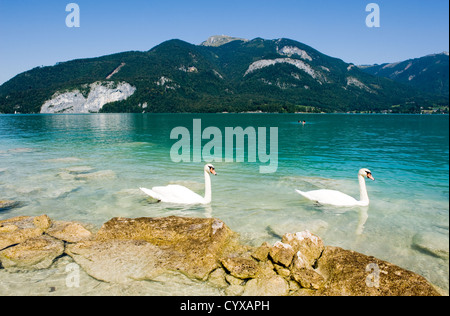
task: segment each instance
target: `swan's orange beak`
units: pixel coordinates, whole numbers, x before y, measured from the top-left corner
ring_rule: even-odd
[[[374,181],[375,180],[371,173],[367,173],[367,178],[368,178]]]
[[[210,168],[210,173],[214,174],[212,175],[217,175],[217,174],[214,168]]]

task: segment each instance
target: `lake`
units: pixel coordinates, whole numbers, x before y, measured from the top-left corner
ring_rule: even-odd
[[[326,244],[353,250],[385,260],[420,274],[447,292],[449,288],[449,261],[417,246],[413,240],[422,239],[432,248],[446,243],[448,252],[449,220],[449,117],[441,115],[290,114],[250,114],[102,114],[80,115],[0,115],[0,200],[12,200],[21,202],[20,207],[0,212],[0,220],[21,215],[31,216],[45,214],[56,220],[75,220],[98,226],[113,217],[157,217],[169,215],[219,218],[251,245],[258,246],[264,241],[275,242],[286,232],[308,230],[319,235]],[[187,161],[175,162],[170,152],[179,139],[171,139],[170,135],[176,127],[188,130],[192,139],[199,119],[202,134],[209,126],[222,133],[222,152],[213,163],[218,175],[212,178],[212,203],[206,206],[157,203],[141,192],[139,188],[175,184],[181,184],[202,195],[204,190],[203,167],[205,163],[194,156],[208,144],[208,138],[196,144],[191,140],[191,152]],[[369,168],[376,180],[366,182],[371,205],[367,207],[336,207],[315,204],[296,193],[295,188],[304,191],[326,188],[338,190],[360,199],[357,173],[360,168]],[[257,143],[256,160],[249,161],[248,156],[254,152],[249,143],[235,144],[234,151],[244,153],[244,160],[226,159],[226,130],[235,127],[253,128],[259,140],[262,131],[267,131],[266,148]],[[16,283],[47,279],[49,271],[23,275],[0,271],[0,292],[34,294],[33,286],[17,287]],[[151,293],[168,294],[192,293],[193,285],[182,285],[174,289],[160,288]],[[259,155],[261,150],[270,155],[276,168],[268,173],[261,173],[260,167],[270,164]],[[115,294],[136,293],[128,287],[119,289]],[[153,289],[147,285],[139,290],[139,294],[146,294]],[[270,136],[277,136],[276,147],[270,148]],[[277,134],[268,131],[276,127]],[[85,290],[82,294],[97,293]],[[213,154],[221,153],[216,147]]]

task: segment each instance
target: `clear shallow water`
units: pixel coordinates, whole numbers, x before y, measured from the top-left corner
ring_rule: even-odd
[[[47,215],[56,220],[77,220],[99,226],[112,217],[170,216],[212,216],[222,219],[248,243],[258,245],[264,241],[273,242],[280,239],[275,234],[309,229],[322,237],[327,245],[340,246],[383,259],[420,274],[448,292],[449,284],[449,261],[419,251],[412,246],[412,238],[419,233],[435,232],[448,242],[449,210],[449,116],[387,115],[300,115],[250,114],[161,114],[155,115],[101,114],[95,115],[0,115],[0,198],[21,201],[22,207],[0,213],[0,219],[21,215]],[[218,127],[224,135],[225,127],[278,127],[278,168],[275,174],[259,174],[260,162],[213,162],[219,175],[213,178],[213,201],[210,206],[183,206],[152,202],[137,188],[179,183],[203,195],[203,162],[173,163],[170,157],[170,149],[176,141],[169,138],[173,127],[183,126],[192,132],[193,119],[202,119],[202,129],[211,126]],[[371,205],[366,208],[339,208],[315,205],[299,196],[293,189],[309,190],[323,188],[337,189],[358,198],[359,192],[356,174],[361,167],[370,168],[377,181],[367,183]],[[8,281],[21,276],[3,273],[0,277],[3,288],[0,293],[8,289]],[[167,290],[167,294],[190,291],[192,284]],[[139,288],[142,295],[151,291],[146,285]],[[130,287],[119,293],[134,293]],[[306,120],[306,125],[298,124],[298,120]],[[31,292],[29,286],[22,291]]]

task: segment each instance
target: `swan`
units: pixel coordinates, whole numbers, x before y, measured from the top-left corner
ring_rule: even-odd
[[[299,190],[295,190],[296,192],[310,200],[317,202],[321,204],[325,204],[337,206],[369,206],[369,199],[367,191],[365,182],[365,178],[375,180],[370,170],[365,168],[359,170],[358,175],[359,184],[360,190],[360,201],[359,201],[352,197],[339,191],[322,189],[323,190],[316,190],[307,192],[303,192]]]
[[[218,175],[217,174],[214,167],[211,163],[204,166],[205,188],[205,196],[203,197],[183,186],[179,185],[170,185],[166,186],[154,187],[152,189],[140,188],[141,191],[154,198],[162,202],[181,204],[208,204],[212,201],[211,183],[210,174]]]

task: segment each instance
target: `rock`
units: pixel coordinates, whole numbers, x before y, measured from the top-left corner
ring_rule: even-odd
[[[21,203],[16,201],[8,200],[0,200],[0,211],[4,211],[9,210],[13,208],[19,207]]]
[[[317,290],[324,284],[325,280],[322,275],[321,275],[314,270],[310,268],[296,268],[292,270],[292,278],[301,285],[302,288],[310,289],[314,289]]]
[[[435,232],[422,232],[415,235],[412,240],[412,247],[421,251],[429,254],[433,256],[438,257],[445,259],[449,259],[449,238],[448,233],[446,234]]]
[[[304,288],[309,289],[313,289],[317,290],[321,287],[325,280],[322,275],[316,272],[313,268],[310,260],[299,250],[294,257],[293,263],[291,269],[291,277],[299,284]],[[314,261],[315,264],[315,258]]]
[[[303,256],[304,260],[307,260],[309,266],[314,266],[315,262],[321,255],[324,249],[324,245],[322,239],[315,235],[311,234],[308,230],[303,232],[299,232],[294,234],[288,233],[283,236],[282,242],[292,246],[296,254],[300,251]]]
[[[76,174],[85,173],[90,171],[94,169],[93,168],[89,166],[74,166],[72,167],[68,167],[63,169],[63,170],[72,174]]]
[[[75,177],[76,180],[92,180],[107,179],[111,179],[116,178],[116,175],[114,171],[110,170],[101,170],[103,171],[99,171],[91,173],[77,174]]]
[[[20,244],[28,239],[33,238],[39,236],[43,234],[43,229],[39,228],[35,226],[33,221],[34,217],[21,216],[23,217],[17,217],[7,220],[0,221],[0,250],[4,249],[13,245]]]
[[[52,222],[50,218],[46,215],[42,215],[33,218],[33,222],[34,226],[43,230],[44,231],[48,229],[52,224]]]
[[[271,246],[269,243],[265,242],[253,252],[252,251],[251,256],[259,261],[266,261],[268,258],[269,253],[271,248]]]
[[[289,269],[277,264],[274,264],[274,268],[277,274],[285,278],[287,278],[289,277],[291,273]]]
[[[240,296],[244,293],[245,287],[240,285],[231,285],[225,289],[225,295],[230,296]]]
[[[68,186],[64,187],[60,187],[55,190],[52,191],[48,194],[47,195],[48,198],[54,199],[58,199],[67,197],[70,193],[76,192],[81,187],[71,186]],[[65,177],[60,174],[58,175],[63,177]],[[67,180],[68,178],[64,179]]]
[[[135,280],[151,280],[159,276],[164,273],[168,254],[158,247],[142,240],[115,240],[95,241],[92,240],[66,245],[66,253],[72,257],[88,274],[96,279],[108,282],[117,283],[126,283]],[[174,254],[177,258],[180,254]]]
[[[341,248],[327,246],[318,261],[316,271],[320,273],[326,280],[324,284],[315,294],[318,295],[341,296],[439,296],[437,290],[424,278],[410,271],[406,270],[387,262],[349,250],[345,250]]]
[[[287,281],[282,277],[277,275],[271,276],[265,276],[254,279],[249,280],[246,284],[243,296],[284,296],[288,295],[289,291],[289,285]]]
[[[229,271],[231,275],[235,277],[240,279],[244,279],[255,278],[258,274],[259,270],[258,265],[256,261],[252,259],[238,258],[226,258],[221,260],[221,262],[225,268]]]
[[[88,230],[81,224],[75,222],[55,221],[51,227],[45,233],[53,237],[70,243],[74,243],[86,240],[92,237],[92,233]]]
[[[66,157],[62,158],[57,158],[53,159],[45,160],[45,162],[54,163],[74,163],[82,161],[80,158],[74,157]]]
[[[64,251],[64,243],[61,241],[45,235],[42,235],[37,237],[31,238],[15,246],[6,249],[0,252],[0,261],[3,267],[7,269],[11,268],[30,269],[45,269],[51,266],[55,258],[56,258],[62,255]]]
[[[222,221],[212,218],[189,218],[177,217],[128,219],[124,218],[115,218],[105,223],[95,235],[82,225],[74,222],[53,221],[45,215],[35,217],[23,216],[0,221],[0,267],[12,269],[44,269],[50,267],[55,259],[65,252],[93,278],[111,283],[124,283],[136,280],[153,280],[158,283],[169,275],[199,280],[208,280],[211,285],[224,289],[227,295],[274,296],[291,295],[350,296],[432,296],[440,294],[425,278],[384,261],[355,252],[336,247],[324,247],[322,239],[308,232],[284,235],[282,240],[272,247],[266,243],[257,248],[241,245],[236,235]]]
[[[287,232],[298,232],[307,230],[315,234],[319,234],[325,232],[328,228],[329,224],[322,220],[319,219],[315,220],[306,221],[298,222],[292,222],[292,221],[285,223],[277,224],[273,224],[267,227],[267,231],[271,234],[277,237],[281,238]]]
[[[222,221],[216,219],[188,218],[171,216],[163,218],[141,218],[135,219],[115,218],[104,224],[91,241],[85,241],[72,245],[67,245],[67,253],[93,277],[109,282],[124,281],[128,279],[151,279],[156,275],[160,274],[160,270],[178,271],[190,277],[205,280],[211,272],[219,267],[219,261],[228,247],[232,245],[231,241],[235,235]]]
[[[226,274],[225,277],[226,282],[230,285],[242,285],[246,282],[244,280],[233,276],[230,274]]]
[[[228,276],[225,271],[221,268],[219,268],[215,270],[209,275],[208,282],[220,288],[226,288],[228,285],[226,278]]]
[[[98,81],[88,85],[86,84],[83,88],[88,89],[89,93],[86,98],[78,89],[71,91],[59,91],[54,94],[50,100],[48,100],[42,105],[40,113],[98,113],[104,105],[108,103],[125,100],[136,92],[136,88],[125,82],[118,83],[110,81]]]
[[[289,267],[293,259],[295,252],[291,245],[281,242],[276,242],[272,248],[270,250],[270,256],[276,264],[277,263],[281,263],[279,264],[286,266],[284,267]]]

